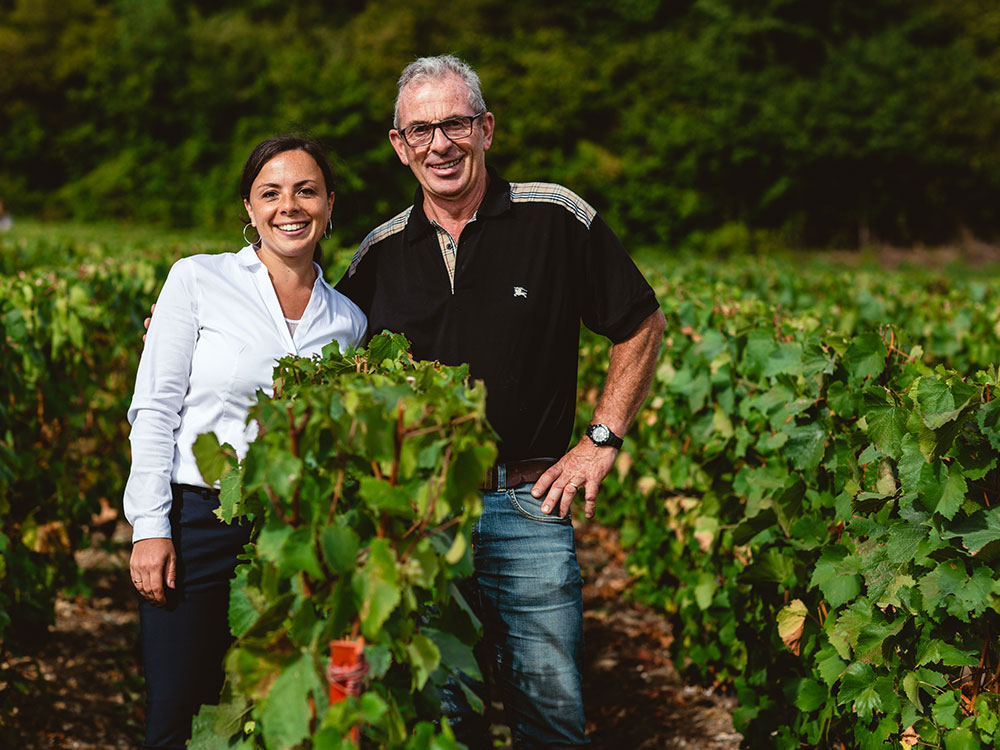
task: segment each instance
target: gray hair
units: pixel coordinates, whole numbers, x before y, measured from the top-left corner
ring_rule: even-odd
[[[452,55],[440,55],[431,57],[421,57],[409,64],[403,71],[397,83],[398,90],[395,102],[393,126],[398,129],[400,123],[399,114],[401,93],[407,86],[419,80],[428,79],[441,79],[452,75],[457,77],[467,85],[469,105],[475,113],[484,112],[487,108],[482,95],[479,76],[471,66],[462,60]]]

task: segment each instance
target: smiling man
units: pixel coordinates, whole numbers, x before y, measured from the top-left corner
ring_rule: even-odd
[[[499,456],[483,487],[483,514],[473,532],[475,574],[467,593],[484,624],[483,652],[505,709],[515,748],[565,748],[586,746],[581,688],[582,626],[581,578],[575,552],[570,508],[577,495],[583,495],[585,516],[593,517],[599,485],[613,466],[624,435],[649,390],[665,323],[653,293],[616,237],[592,207],[568,189],[551,183],[508,183],[486,165],[485,155],[494,140],[494,115],[486,109],[476,72],[456,57],[442,56],[415,60],[400,76],[391,142],[401,162],[410,168],[419,183],[412,206],[368,234],[337,287],[367,313],[370,331],[395,330],[411,339],[413,356],[453,365],[464,363],[487,386],[487,416],[500,437]],[[589,428],[568,451],[574,424],[580,322],[612,341],[609,372]],[[442,705],[458,738],[474,750],[491,747],[485,719],[471,711],[458,689],[446,691]]]

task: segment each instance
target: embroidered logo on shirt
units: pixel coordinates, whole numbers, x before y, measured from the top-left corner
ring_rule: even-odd
[[[528,294],[526,289],[520,286],[513,286],[513,294],[514,298],[519,297],[527,298]]]

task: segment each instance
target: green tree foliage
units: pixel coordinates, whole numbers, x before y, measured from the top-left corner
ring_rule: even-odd
[[[897,241],[948,239],[965,227],[981,235],[994,235],[1000,183],[1000,9],[979,0],[717,0],[545,3],[494,0],[322,3],[312,0],[205,3],[192,0],[5,0],[0,5],[0,143],[0,194],[16,211],[87,218],[128,217],[180,225],[239,225],[235,185],[242,161],[254,143],[280,130],[307,129],[327,143],[339,159],[341,177],[335,222],[344,245],[357,242],[370,228],[407,205],[414,183],[387,143],[397,74],[416,55],[455,52],[475,63],[499,125],[491,158],[512,178],[563,181],[589,199],[635,242],[676,243],[732,222],[782,231],[790,242],[855,244],[879,237]]]

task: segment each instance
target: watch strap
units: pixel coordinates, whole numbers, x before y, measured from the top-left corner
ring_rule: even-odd
[[[609,428],[605,425],[601,424],[590,424],[587,429],[588,436],[594,444],[602,447],[607,446],[619,449],[623,446],[623,439],[617,435]],[[599,443],[594,437],[593,433],[597,428],[603,428],[607,433],[607,437]]]

